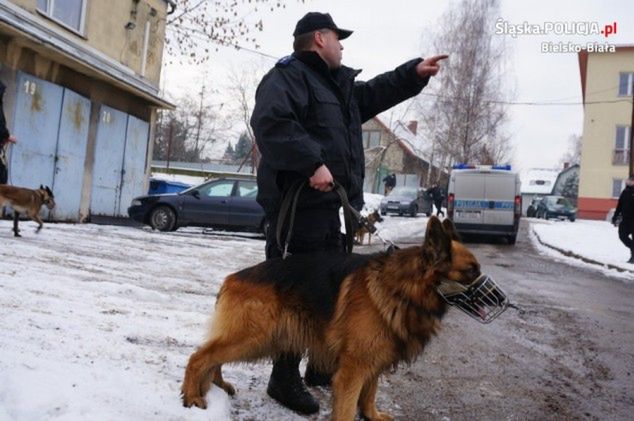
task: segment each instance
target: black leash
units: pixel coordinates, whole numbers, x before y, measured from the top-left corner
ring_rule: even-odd
[[[276,230],[276,239],[278,247],[282,253],[282,257],[285,258],[289,255],[288,249],[292,236],[297,204],[301,192],[307,185],[307,180],[297,180],[289,189],[286,193],[282,202],[278,216]],[[351,253],[353,248],[353,240],[354,236],[353,223],[353,217],[362,225],[372,233],[376,232],[376,228],[370,222],[351,206],[344,188],[339,183],[335,182],[333,186],[341,201],[344,212],[344,222],[346,230],[346,253]],[[283,229],[287,222],[288,219],[288,228],[284,242],[282,242]]]

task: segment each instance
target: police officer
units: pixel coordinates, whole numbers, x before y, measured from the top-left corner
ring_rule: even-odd
[[[17,142],[15,137],[11,135],[8,129],[3,109],[3,99],[6,87],[0,80],[0,184],[6,184],[8,180],[8,169],[7,146],[8,144]]]
[[[622,220],[618,225],[618,231],[619,237],[623,244],[630,249],[631,256],[628,263],[634,263],[634,176],[630,176],[626,181],[626,186],[619,198],[616,210],[612,219],[612,223],[616,226],[619,216],[622,216]]]
[[[329,14],[310,12],[298,21],[294,33],[293,54],[280,60],[263,78],[256,92],[256,102],[251,122],[262,159],[258,169],[258,201],[264,209],[269,226],[266,245],[266,259],[282,256],[276,241],[276,226],[281,204],[288,189],[298,180],[307,180],[309,186],[300,193],[289,249],[290,254],[324,251],[344,252],[339,216],[340,198],[332,188],[335,180],[345,188],[350,204],[360,210],[363,204],[364,155],[362,141],[361,124],[381,112],[417,94],[439,70],[438,61],[448,56],[412,60],[367,82],[354,81],[360,71],[342,65],[342,41],[353,33],[338,27]],[[267,393],[283,405],[298,412],[308,414],[318,412],[319,404],[305,387],[299,373],[300,355],[283,355],[274,362]],[[308,385],[329,385],[330,376],[313,369],[309,361],[305,378]]]

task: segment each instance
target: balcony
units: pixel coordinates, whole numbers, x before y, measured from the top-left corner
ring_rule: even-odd
[[[615,149],[614,151],[613,149],[613,154],[612,165],[629,165],[629,161],[630,151],[629,149]]]

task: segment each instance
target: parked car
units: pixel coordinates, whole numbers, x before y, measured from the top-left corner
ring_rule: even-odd
[[[529,217],[536,217],[536,213],[538,204],[542,199],[542,197],[541,196],[537,196],[532,198],[531,202],[528,207],[526,211],[526,216]]]
[[[140,196],[132,200],[131,205],[128,209],[128,215],[134,220],[149,225],[154,229],[162,231],[172,231],[185,226],[193,226],[223,228],[236,228],[254,230],[264,232],[266,229],[263,208],[256,202],[257,188],[256,181],[234,178],[224,178],[206,182],[177,193]]]
[[[429,217],[432,213],[432,199],[425,193],[425,189],[407,186],[397,186],[385,197],[382,200],[380,204],[380,212],[382,216],[388,213],[398,213],[399,215],[408,214],[413,217],[420,212],[424,213]]]
[[[574,222],[576,218],[577,210],[569,200],[562,196],[548,195],[550,196],[544,196],[538,204],[536,212],[536,217],[545,219],[554,218],[564,218]]]
[[[191,187],[193,185],[184,183],[159,179],[150,178],[149,184],[148,195],[160,194],[167,193],[177,193]]]

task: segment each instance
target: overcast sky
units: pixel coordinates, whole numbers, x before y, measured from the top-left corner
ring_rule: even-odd
[[[251,20],[263,19],[264,31],[257,35],[261,52],[276,57],[283,57],[292,51],[292,32],[297,21],[308,11],[330,12],[339,27],[354,30],[354,34],[344,41],[343,64],[364,70],[358,79],[366,80],[413,57],[452,52],[446,51],[424,51],[426,43],[422,34],[433,34],[444,29],[439,26],[439,18],[446,9],[457,2],[425,2],[418,0],[308,0],[304,3],[293,0],[287,0],[285,9],[252,13],[247,18]],[[619,45],[634,44],[634,28],[631,21],[634,16],[634,3],[630,0],[557,2],[552,0],[523,1],[503,0],[499,17],[510,24],[543,24],[547,22],[596,22],[601,26],[617,22],[617,33],[607,38],[601,35],[576,36],[572,35],[503,35],[509,52],[505,89],[515,92],[513,102],[581,102],[581,88],[577,53],[541,53],[541,42],[548,41],[578,44],[595,42]],[[512,162],[517,169],[556,167],[567,148],[569,135],[582,133],[583,109],[581,105],[540,106],[514,105],[509,108],[510,120],[507,128],[512,137],[514,152]],[[169,95],[180,95],[185,92],[195,92],[204,80],[221,91],[227,84],[227,74],[230,70],[247,66],[258,66],[264,69],[274,66],[275,60],[243,50],[222,47],[212,55],[212,62],[203,66],[181,65],[166,65],[163,75],[162,86]],[[218,103],[225,101],[219,96]]]

